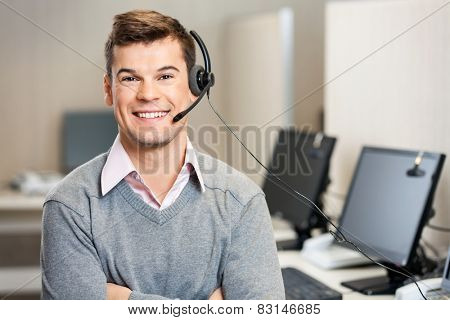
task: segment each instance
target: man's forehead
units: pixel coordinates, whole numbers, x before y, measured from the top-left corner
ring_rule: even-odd
[[[150,43],[139,42],[120,46],[115,46],[113,49],[113,55],[114,59],[113,64],[113,68],[121,68],[126,67],[136,69],[146,68],[157,69],[164,65],[174,65],[180,69],[185,63],[183,53],[181,46],[177,40],[167,37],[167,38],[156,40]]]

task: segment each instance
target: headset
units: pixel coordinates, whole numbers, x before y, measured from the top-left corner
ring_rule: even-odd
[[[211,64],[209,54],[207,49],[204,43],[200,37],[195,31],[191,30],[190,33],[199,46],[201,50],[203,56],[204,62],[205,67],[198,65],[194,65],[189,71],[189,87],[191,91],[197,98],[196,100],[190,107],[174,116],[173,122],[178,122],[192,110],[201,100],[206,93],[209,99],[209,92],[210,88],[214,85],[215,81],[214,75],[211,71]]]
[[[272,178],[266,177],[272,182],[280,186],[277,182],[289,189],[299,201],[313,209],[313,211],[328,222],[336,231],[329,230],[329,233],[339,242],[344,242],[351,245],[351,246],[370,261],[387,270],[393,271],[406,277],[413,281],[424,300],[427,300],[416,280],[414,275],[405,269],[401,272],[374,260],[354,243],[346,238],[340,230],[332,221],[314,202],[304,195],[296,190],[269,170],[248,148],[238,137],[212,105],[209,98],[209,91],[216,81],[214,75],[211,71],[211,63],[208,51],[204,43],[200,37],[195,31],[191,30],[190,33],[199,46],[203,55],[205,68],[199,65],[194,65],[189,72],[189,87],[191,91],[197,98],[190,107],[179,113],[173,118],[173,122],[178,122],[192,110],[202,99],[206,93],[209,104],[215,114],[239,142],[242,146],[258,163],[262,167],[269,173]],[[416,166],[407,172],[414,176],[420,176],[421,173],[417,171],[420,161],[416,159]],[[419,154],[418,158],[422,158]]]

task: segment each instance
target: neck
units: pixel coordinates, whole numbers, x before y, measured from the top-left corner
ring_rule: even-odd
[[[155,192],[163,192],[171,187],[175,181],[184,163],[187,143],[187,135],[186,130],[182,130],[171,142],[166,145],[159,147],[147,147],[139,145],[138,143],[129,141],[121,132],[120,136],[121,142],[139,174],[144,180],[147,185]]]

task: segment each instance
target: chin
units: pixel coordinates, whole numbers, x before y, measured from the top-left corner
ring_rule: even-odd
[[[147,136],[145,137],[141,136],[136,139],[135,141],[137,142],[140,147],[153,148],[158,148],[163,147],[171,143],[178,135],[180,131],[181,130],[176,130],[175,132],[171,132],[168,134],[162,135],[155,137],[151,137]]]
[[[146,148],[160,148],[165,146],[169,144],[173,139],[150,139],[152,140],[146,139],[138,139],[138,141],[137,142],[139,147]]]
[[[166,146],[179,136],[183,129],[182,125],[179,127],[163,128],[161,131],[153,127],[142,129],[140,131],[138,127],[136,130],[128,130],[127,136],[129,141],[135,144],[139,147],[144,148],[158,148]]]

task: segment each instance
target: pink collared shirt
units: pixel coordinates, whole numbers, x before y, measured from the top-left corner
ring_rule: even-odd
[[[119,183],[123,178],[129,184],[133,191],[140,195],[146,203],[156,209],[162,210],[174,203],[188,182],[192,171],[194,170],[200,184],[203,193],[205,189],[195,152],[188,137],[184,164],[175,182],[161,203],[146,184],[139,174],[124,148],[120,141],[119,134],[115,140],[112,146],[101,174],[101,187],[102,195],[105,195]]]

